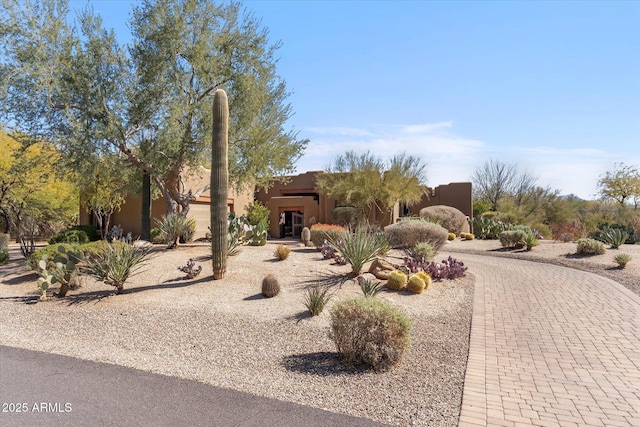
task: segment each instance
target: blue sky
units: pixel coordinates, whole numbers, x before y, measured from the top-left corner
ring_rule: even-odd
[[[475,169],[490,158],[511,163],[540,177],[537,184],[590,199],[595,198],[597,178],[620,162],[640,167],[640,1],[461,1],[244,1],[245,6],[269,28],[271,41],[282,40],[278,72],[293,93],[289,100],[295,113],[289,124],[311,143],[297,165],[299,172],[324,169],[339,154],[351,149],[361,152],[368,150],[386,159],[402,151],[424,158],[429,186],[470,180]],[[106,25],[126,41],[128,15],[134,0],[91,1]],[[86,0],[70,1],[73,7],[85,6]]]

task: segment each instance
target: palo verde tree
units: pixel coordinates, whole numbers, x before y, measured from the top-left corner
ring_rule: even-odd
[[[337,200],[368,212],[375,209],[386,214],[391,218],[393,207],[398,202],[410,205],[420,201],[425,191],[424,183],[425,179],[425,165],[419,158],[404,154],[400,154],[395,156],[387,162],[367,152],[359,155],[353,151],[349,151],[337,157],[334,164],[316,178],[316,186],[319,191]]]
[[[230,98],[229,150],[230,184],[237,188],[253,186],[266,187],[275,176],[289,174],[308,142],[298,139],[295,131],[284,129],[292,112],[285,83],[277,74],[275,54],[280,45],[269,43],[268,32],[252,14],[242,13],[236,2],[216,4],[209,0],[144,0],[134,8],[131,20],[132,44],[119,46],[114,32],[105,30],[99,17],[89,7],[77,16],[77,25],[68,23],[68,0],[0,0],[0,109],[0,122],[10,123],[29,136],[45,135],[57,144],[70,160],[69,165],[81,169],[81,163],[92,156],[116,151],[126,157],[128,164],[146,173],[166,199],[170,213],[179,209],[187,215],[190,201],[209,188],[192,189],[184,187],[184,179],[187,173],[200,173],[210,157],[211,127],[211,99],[216,89],[225,89]]]
[[[606,200],[613,200],[623,206],[629,201],[633,199],[634,203],[634,209],[638,209],[638,203],[640,200],[640,173],[637,167],[621,163],[615,165],[614,171],[608,171],[598,179],[598,183],[599,193],[602,198]]]

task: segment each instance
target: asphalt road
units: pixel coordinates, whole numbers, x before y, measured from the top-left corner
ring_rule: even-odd
[[[288,402],[280,401],[204,384],[109,364],[99,363],[68,357],[4,346],[0,346],[0,425],[4,427],[25,426],[169,426],[258,426],[262,427],[315,426],[344,426],[355,427],[384,426],[371,420],[347,416]]]

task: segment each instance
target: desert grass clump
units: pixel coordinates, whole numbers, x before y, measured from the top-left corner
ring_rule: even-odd
[[[408,279],[406,274],[400,270],[393,270],[389,275],[387,280],[386,287],[393,290],[402,290],[406,288],[407,283]]]
[[[358,275],[366,263],[374,260],[377,256],[387,252],[390,248],[385,236],[381,233],[371,232],[366,226],[360,225],[352,229],[348,229],[341,239],[334,239],[330,236],[328,241],[336,250],[352,267],[352,274]]]
[[[105,247],[104,252],[86,261],[86,265],[82,266],[81,272],[116,288],[118,294],[122,293],[124,289],[124,284],[130,277],[139,273],[142,266],[148,261],[152,254],[150,245],[145,245],[131,244],[124,242],[117,241]]]
[[[277,245],[275,250],[274,253],[274,257],[281,261],[287,259],[291,251],[291,249],[287,246],[282,244],[278,244],[280,245]]]
[[[159,221],[156,221],[160,234],[167,245],[167,249],[172,249],[178,246],[181,237],[191,235],[192,237],[196,224],[194,219],[177,213],[173,214],[163,215]]]
[[[385,370],[399,363],[404,353],[409,347],[412,322],[406,313],[381,300],[374,298],[354,298],[340,301],[331,309],[331,324],[330,337],[334,342],[338,351],[347,363],[363,364],[377,370]]]
[[[312,316],[316,316],[322,313],[326,305],[332,296],[328,291],[328,287],[323,287],[318,284],[308,288],[305,296],[304,303],[305,306],[311,315]]]
[[[630,255],[623,253],[621,253],[614,256],[614,262],[618,264],[618,265],[621,269],[625,268],[628,262],[632,259]]]
[[[419,259],[431,260],[435,256],[435,252],[436,252],[431,244],[427,242],[417,242],[411,249],[406,251],[408,256]]]
[[[437,224],[418,219],[405,219],[393,224],[389,225],[384,228],[384,234],[392,248],[405,249],[414,247],[418,242],[426,242],[430,244],[436,252],[444,245],[448,237],[448,231],[444,228]]]
[[[373,281],[370,279],[364,277],[361,281],[359,277],[359,285],[362,292],[365,297],[374,297],[383,290],[383,283],[379,281]]]
[[[417,274],[413,274],[409,279],[407,283],[406,290],[413,293],[420,294],[426,289],[426,285],[422,277]]]
[[[582,238],[577,240],[577,244],[576,253],[579,255],[597,255],[604,254],[606,251],[605,247],[603,243],[594,239]]]
[[[269,274],[263,278],[262,283],[261,292],[264,297],[269,298],[273,297],[279,294],[281,288],[279,283],[277,279],[273,274]]]

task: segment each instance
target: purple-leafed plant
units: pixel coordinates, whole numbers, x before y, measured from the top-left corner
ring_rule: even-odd
[[[423,271],[430,275],[435,280],[463,278],[467,269],[463,262],[457,260],[449,256],[448,259],[444,260],[440,263],[431,262],[427,261],[423,258],[417,259],[419,258],[405,257],[403,262],[410,272],[415,273]]]
[[[321,253],[325,259],[334,259],[335,263],[341,265],[345,265],[347,262],[345,258],[339,254],[335,247],[330,244],[326,239],[321,248]],[[338,244],[342,244],[342,240],[338,240]]]

